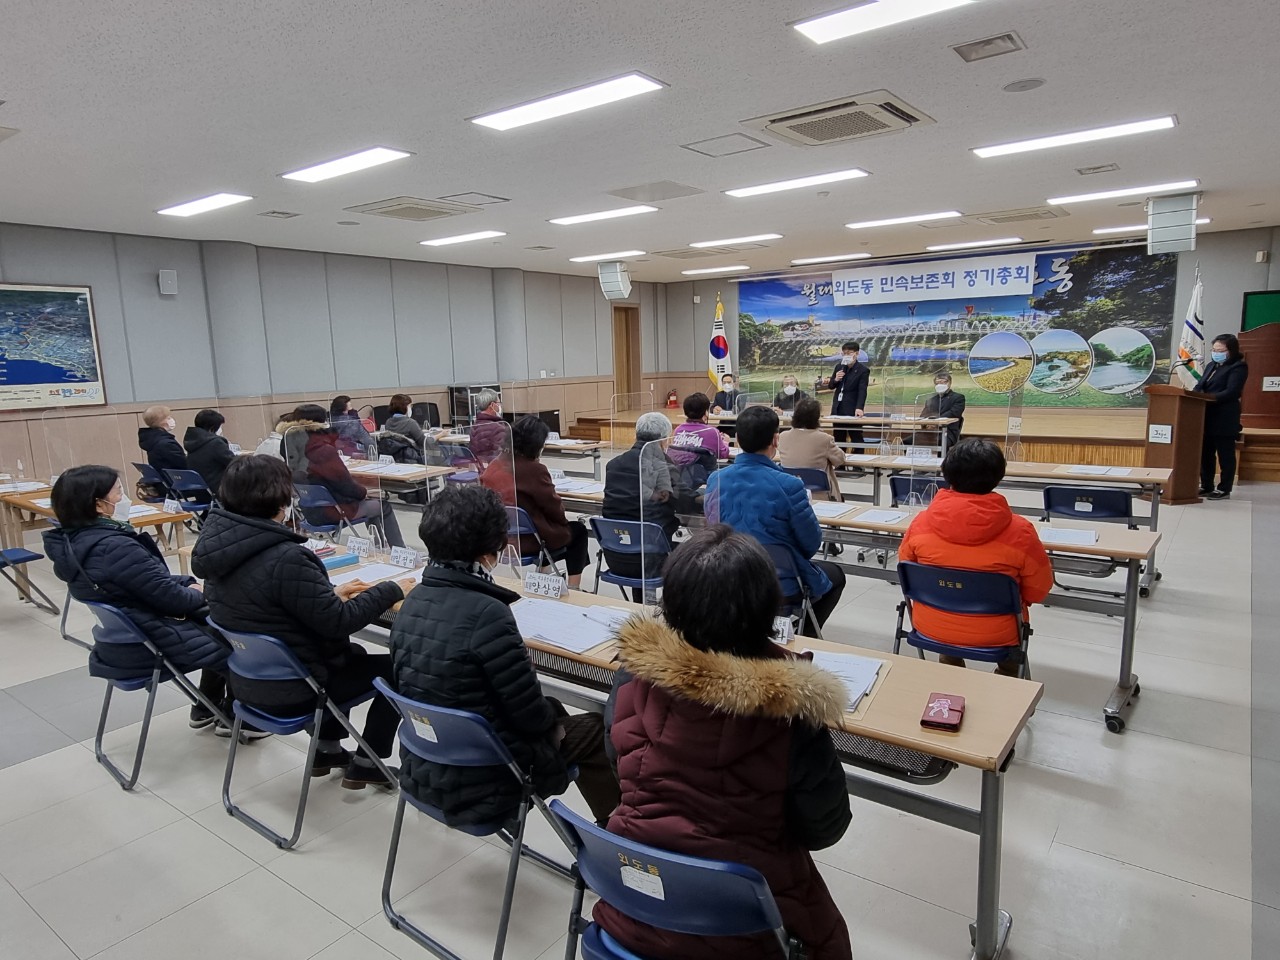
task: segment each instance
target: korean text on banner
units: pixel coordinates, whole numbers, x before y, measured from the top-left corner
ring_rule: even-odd
[[[974,297],[1029,295],[1033,292],[1035,276],[1035,252],[1026,252],[996,256],[862,267],[833,272],[832,298],[836,306],[895,302],[907,297],[916,300],[942,300],[959,296]]]

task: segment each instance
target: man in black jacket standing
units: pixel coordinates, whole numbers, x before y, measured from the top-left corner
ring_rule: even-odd
[[[834,394],[831,410],[831,416],[864,417],[869,380],[869,368],[860,362],[860,343],[849,341],[841,346],[842,356],[835,366],[830,376],[824,381],[823,386],[833,388]],[[863,452],[856,447],[864,442],[863,429],[859,426],[851,429],[836,429],[835,436],[837,443],[854,444],[854,448],[846,452],[856,453]]]
[[[958,441],[962,431],[966,399],[964,395],[952,390],[952,376],[943,370],[934,375],[934,394],[926,400],[921,413],[921,418],[941,418],[946,419],[955,418],[957,422],[946,427],[947,447],[951,449]]]

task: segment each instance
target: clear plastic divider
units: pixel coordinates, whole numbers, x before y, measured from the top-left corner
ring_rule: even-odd
[[[649,391],[632,393],[617,393],[612,395],[610,404],[609,447],[614,451],[626,449],[634,439],[635,423],[640,415],[656,409],[656,401],[653,393]]]
[[[1022,439],[1023,423],[1023,388],[1020,386],[1008,394],[1007,423],[1005,442],[1005,456],[1007,462],[1025,462],[1027,458],[1026,450]]]

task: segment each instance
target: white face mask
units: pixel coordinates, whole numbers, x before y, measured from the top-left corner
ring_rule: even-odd
[[[223,436],[223,428],[219,427],[215,434],[220,437]]]
[[[728,382],[723,384],[723,392],[728,393],[733,393],[736,389],[736,385],[732,382]]]
[[[792,396],[797,392],[797,387],[793,385],[784,386],[783,391],[786,396]]]
[[[841,363],[846,366],[851,365],[854,361],[854,357],[851,355],[846,355],[842,357]]]
[[[496,416],[501,417],[503,411],[501,405],[497,405],[495,409]]]
[[[171,417],[163,421],[163,425],[167,430],[171,431],[175,429],[177,425],[175,420]]]
[[[942,394],[946,393],[949,389],[949,384],[942,383],[938,384],[935,384],[934,389],[937,394]]]
[[[284,509],[284,513],[282,523],[289,523],[292,517],[292,504],[288,504]]]
[[[122,496],[121,500],[114,505],[112,517],[115,520],[121,522],[129,522],[131,514],[132,502],[127,496]]]

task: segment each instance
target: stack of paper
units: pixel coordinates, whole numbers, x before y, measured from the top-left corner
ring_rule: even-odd
[[[1103,476],[1108,474],[1110,468],[1104,466],[1074,465],[1068,468],[1067,472],[1070,474],[1086,476]]]
[[[618,625],[630,615],[627,611],[609,607],[582,607],[558,601],[528,598],[523,598],[511,606],[521,633],[527,639],[537,639],[572,652],[581,653],[607,642],[612,639]]]
[[[604,489],[604,484],[596,481],[566,478],[555,482],[555,489],[561,493],[574,493],[589,494],[602,493]]]
[[[895,465],[918,466],[939,467],[943,461],[938,457],[920,456],[899,456],[894,459]]]
[[[909,515],[905,512],[883,509],[872,509],[859,514],[856,519],[860,522],[887,524],[895,524],[901,522]]]
[[[38,481],[17,481],[0,484],[0,494],[7,494],[31,492],[43,488],[45,484]]]
[[[585,445],[591,443],[592,441],[574,438],[559,438],[553,441],[548,441],[548,445],[555,446],[562,446]]]
[[[813,651],[813,664],[839,677],[844,683],[848,692],[850,711],[856,709],[861,700],[875,684],[880,668],[885,661],[857,655],[817,651]]]
[[[396,463],[382,465],[380,473],[389,476],[406,476],[424,470],[423,466],[416,464],[403,464]]]
[[[814,501],[810,504],[816,516],[823,519],[832,519],[841,517],[855,509],[855,505],[838,502],[824,501]]]
[[[1128,476],[1132,473],[1132,469],[1127,467],[1110,467],[1107,471],[1107,476]]]
[[[846,454],[845,459],[847,463],[856,463],[873,461],[879,459],[878,454]]]
[[[340,574],[330,578],[333,585],[338,586],[357,581],[361,581],[365,583],[373,583],[389,579],[397,580],[411,578],[421,583],[423,569],[408,571],[405,568],[386,563],[369,563],[356,570]]]
[[[38,498],[31,501],[35,506],[44,509],[52,509],[51,498]]]
[[[1042,542],[1050,545],[1076,546],[1095,545],[1098,540],[1098,534],[1095,530],[1068,528],[1055,528],[1040,524],[1036,524]]]
[[[161,510],[149,504],[131,505],[130,512],[130,519],[135,519],[144,516],[148,516],[154,514],[161,513]]]

